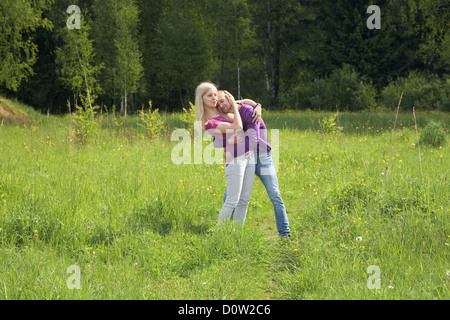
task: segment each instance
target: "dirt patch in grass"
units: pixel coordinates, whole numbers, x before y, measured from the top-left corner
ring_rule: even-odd
[[[0,99],[0,123],[2,126],[5,120],[5,119],[9,119],[13,120],[12,122],[17,124],[18,123],[22,124],[26,123],[31,124],[33,123],[32,119],[25,115],[20,113],[16,113],[12,107],[11,109],[11,107],[7,101]]]

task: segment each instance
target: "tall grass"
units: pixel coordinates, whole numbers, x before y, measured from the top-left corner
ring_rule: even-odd
[[[392,132],[393,115],[367,114],[339,114],[337,120],[344,130],[342,135],[320,134],[318,120],[331,114],[299,113],[269,113],[264,117],[269,129],[280,129],[278,180],[291,224],[292,238],[284,241],[277,237],[272,206],[260,181],[256,179],[245,227],[230,223],[217,230],[216,224],[225,186],[225,178],[222,165],[173,165],[170,152],[177,142],[170,142],[171,130],[184,126],[178,115],[162,115],[167,128],[160,138],[152,141],[139,139],[138,117],[99,116],[99,135],[82,147],[71,140],[69,117],[41,117],[32,124],[7,124],[0,128],[0,299],[446,299],[450,298],[448,270],[450,234],[449,201],[449,144],[436,148],[421,146],[424,180],[421,179],[412,115],[399,114],[399,130]],[[367,287],[368,269],[372,264],[380,268],[381,288],[373,291]],[[80,289],[69,289],[67,268],[73,264],[81,268]],[[419,129],[430,119],[440,120],[443,114],[418,114]]]

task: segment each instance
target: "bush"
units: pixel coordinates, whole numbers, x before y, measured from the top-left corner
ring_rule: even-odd
[[[190,107],[188,111],[186,108],[183,108],[183,115],[182,113],[181,119],[186,125],[188,130],[191,134],[192,135],[194,131],[194,124],[196,120],[195,110],[195,106],[190,102],[189,101]]]
[[[334,110],[337,108],[341,110],[355,111],[359,111],[366,108],[376,109],[376,100],[377,92],[372,83],[364,83],[351,65],[345,65],[340,69],[335,70],[328,78],[316,78],[312,80],[301,82],[289,92],[280,97],[281,102],[288,108],[299,109],[328,110]]]
[[[323,120],[319,120],[319,124],[322,132],[325,133],[338,134],[342,133],[343,129],[343,128],[337,125],[335,121],[337,116],[336,114],[326,118],[321,119]]]
[[[359,99],[362,104],[363,108],[367,108],[372,111],[376,111],[379,107],[377,103],[378,92],[374,85],[373,84],[371,80],[370,83],[364,83],[362,80],[360,83]]]
[[[149,104],[149,110],[147,114],[144,110],[139,110],[139,119],[143,122],[137,124],[142,127],[146,130],[146,135],[150,140],[161,136],[162,131],[164,127],[164,123],[159,113],[159,109],[152,110],[152,102],[150,99]]]
[[[440,111],[450,111],[450,81],[445,82],[434,75],[428,75],[418,72],[412,72],[405,78],[400,78],[393,82],[383,89],[380,99],[380,103],[384,106],[390,109],[396,109],[402,92],[403,92],[403,96],[401,104],[401,108],[404,110],[411,110],[413,106],[418,110],[431,110],[436,109]]]
[[[341,109],[353,111],[361,110],[363,108],[361,98],[361,90],[362,92],[361,82],[358,73],[349,65],[344,65],[343,68],[333,71],[327,82],[328,90],[328,98],[327,105],[333,105]]]
[[[444,143],[446,139],[445,131],[441,123],[439,122],[430,121],[421,133],[420,138],[420,142],[424,144],[430,145],[434,147],[437,147]]]
[[[92,108],[92,109],[88,107],[84,108],[76,105],[78,111],[73,114],[73,122],[74,126],[73,131],[73,136],[75,140],[82,145],[87,143],[93,137],[97,136],[99,131],[99,127],[98,122],[95,120],[96,110],[100,107],[96,106]]]

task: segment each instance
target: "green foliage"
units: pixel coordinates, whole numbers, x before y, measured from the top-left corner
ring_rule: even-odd
[[[148,76],[153,77],[154,86],[149,91],[152,97],[156,96],[164,104],[170,103],[172,109],[182,101],[186,102],[193,98],[188,93],[193,91],[199,83],[213,76],[217,70],[217,65],[215,51],[217,50],[214,46],[216,39],[215,27],[210,27],[215,24],[212,15],[216,10],[209,1],[195,2],[184,0],[180,1],[166,0],[160,13],[159,22],[155,31],[155,37],[148,52],[152,59]]]
[[[325,133],[338,134],[342,133],[343,128],[337,125],[335,121],[336,121],[337,114],[333,115],[330,115],[332,116],[324,118],[318,121],[322,132]]]
[[[380,95],[380,104],[381,104],[390,109],[396,109],[402,92],[404,93],[401,105],[401,109],[406,110],[412,110],[412,106],[419,110],[431,110],[435,109],[445,111],[450,111],[450,89],[449,82],[440,79],[434,75],[429,75],[419,72],[412,72],[406,77],[401,77],[384,88]]]
[[[99,127],[98,123],[95,118],[96,110],[100,108],[97,105],[92,108],[84,108],[77,105],[77,112],[72,114],[73,120],[73,126],[72,133],[75,141],[83,145],[87,144],[90,140],[98,135],[99,131]]]
[[[103,100],[108,101],[108,105],[112,105],[117,102],[112,99],[121,97],[116,88],[117,84],[115,79],[118,72],[116,65],[117,57],[118,54],[115,40],[117,36],[116,19],[117,12],[116,14],[114,7],[114,1],[106,0],[94,0],[92,7],[92,36],[94,48],[96,54],[94,58],[94,64],[98,65],[103,63],[105,67],[101,70],[98,78],[104,91]]]
[[[450,29],[449,27],[442,42],[442,47],[441,56],[444,67],[447,72],[447,74],[450,73]],[[449,79],[446,80],[449,81]]]
[[[139,87],[142,76],[143,78],[142,55],[139,49],[137,32],[139,24],[138,8],[134,2],[130,0],[116,0],[113,12],[116,25],[115,36],[114,41],[117,52],[114,62],[114,69],[115,71],[114,78],[116,86],[121,92],[121,96],[125,101],[123,113],[126,117],[128,109],[128,103],[127,98],[130,93],[136,93]]]
[[[425,128],[421,131],[420,138],[420,142],[434,147],[438,147],[444,143],[445,143],[446,139],[446,135],[444,127],[443,127],[441,122],[430,121]]]
[[[376,88],[373,84],[372,81],[370,83],[366,83],[362,81],[360,82],[359,95],[360,101],[362,105],[362,109],[367,109],[371,111],[377,110],[378,106],[377,102],[378,92]]]
[[[63,46],[57,50],[57,56],[56,61],[62,65],[62,82],[76,94],[80,97],[82,104],[84,108],[89,107],[92,111],[95,100],[102,91],[98,80],[98,76],[103,67],[103,64],[95,65],[94,60],[95,54],[93,46],[93,41],[90,37],[91,29],[91,24],[89,16],[82,14],[81,29],[69,29],[64,26],[59,32],[64,42]]]
[[[188,111],[186,108],[183,108],[183,112],[181,116],[181,118],[182,122],[186,125],[188,129],[191,134],[192,135],[194,131],[194,124],[196,120],[195,111],[195,107],[190,101],[189,103],[190,107]]]
[[[340,69],[333,71],[328,80],[328,86],[327,88],[329,95],[326,105],[334,104],[338,108],[342,110],[358,111],[366,107],[362,105],[361,95],[362,87],[358,74],[353,67],[349,65],[345,65]]]
[[[146,137],[151,140],[151,139],[155,139],[160,137],[162,133],[164,127],[164,123],[159,112],[159,108],[153,110],[152,106],[152,102],[150,99],[149,104],[149,108],[148,113],[141,109],[139,112],[139,118],[141,122],[137,124],[144,128],[146,132]]]
[[[0,5],[0,89],[17,91],[17,95],[40,110],[66,112],[67,99],[76,96],[73,106],[81,99],[96,100],[98,105],[120,105],[122,114],[135,113],[150,99],[163,110],[176,111],[193,99],[194,90],[200,82],[208,80],[244,98],[248,97],[270,108],[281,108],[352,111],[393,109],[399,98],[398,90],[390,86],[380,102],[377,95],[393,81],[406,77],[415,69],[435,75],[439,81],[432,79],[428,85],[420,85],[425,97],[416,99],[428,109],[449,110],[450,100],[449,86],[445,81],[450,70],[450,32],[448,0],[414,0],[384,1],[380,6],[382,10],[381,30],[370,30],[366,26],[368,1],[338,0],[308,1],[286,0],[281,3],[273,0],[200,0],[195,2],[186,0],[156,0],[151,2],[142,0],[106,0],[74,1],[81,7],[81,30],[67,28],[67,3],[51,0],[3,0]]]
[[[217,26],[217,34],[215,37],[217,52],[219,52],[218,63],[221,67],[221,71],[217,73],[218,83],[231,92],[235,92],[238,98],[242,95],[241,87],[242,87],[246,77],[250,77],[252,68],[258,70],[253,62],[248,56],[259,44],[257,40],[255,31],[256,25],[254,24],[247,0],[226,0],[224,1],[217,1],[214,10],[215,19],[220,22]],[[255,79],[252,79],[253,84]]]
[[[418,54],[423,62],[427,64],[437,63],[441,59],[445,59],[442,49],[443,39],[450,29],[450,12],[447,0],[422,0],[420,1],[408,0],[411,11],[411,19],[413,27],[417,32],[420,39]]]
[[[316,78],[311,81],[306,80],[301,82],[288,93],[283,96],[281,101],[286,108],[322,110],[333,110],[337,108],[340,110],[357,111],[364,109],[368,107],[373,108],[376,104],[375,100],[376,90],[371,83],[364,83],[354,69],[349,65],[344,65],[344,67],[336,70],[327,78]]]
[[[35,74],[32,66],[36,63],[38,56],[38,47],[32,40],[31,33],[42,27],[48,30],[52,29],[53,25],[48,19],[42,17],[44,11],[49,10],[53,1],[49,0],[24,1],[8,0],[2,0],[0,4],[0,84],[5,85],[9,90],[17,91],[23,81]]]

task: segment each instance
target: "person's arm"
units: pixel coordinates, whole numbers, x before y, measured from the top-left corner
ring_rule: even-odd
[[[213,147],[216,148],[222,148],[227,146],[228,145],[236,145],[240,143],[245,139],[245,135],[243,131],[242,130],[232,134],[227,140],[226,135],[225,135],[221,133],[213,133],[214,138],[213,141]]]
[[[260,136],[260,125],[253,121],[251,123],[247,125],[247,129],[245,133],[246,139],[247,141],[244,143],[248,144],[248,149],[251,150],[256,150]]]
[[[229,92],[225,91],[224,90],[225,96],[226,100],[227,99],[231,106],[232,112],[234,113],[234,117],[232,121],[232,123],[226,122],[222,122],[218,125],[216,129],[223,133],[229,133],[233,131],[238,131],[243,129],[242,119],[241,118],[237,106],[236,102],[234,98]]]
[[[259,128],[260,126],[255,123],[251,122],[252,116],[252,109],[248,106],[242,106],[241,109],[243,122],[247,123],[246,124],[246,129],[245,133],[244,138],[239,141],[236,145],[228,145],[225,147],[225,151],[230,151],[235,158],[242,155],[246,152],[250,150],[256,150],[258,145],[259,137]]]
[[[213,133],[213,147],[216,148],[224,148],[226,145],[227,144],[223,134],[221,133]]]
[[[255,108],[254,109],[252,116],[254,124],[255,123],[259,125],[261,122],[262,116],[262,108],[260,103],[256,103],[256,102],[250,99],[242,99],[244,100],[239,100],[236,102],[246,104],[251,106]]]

